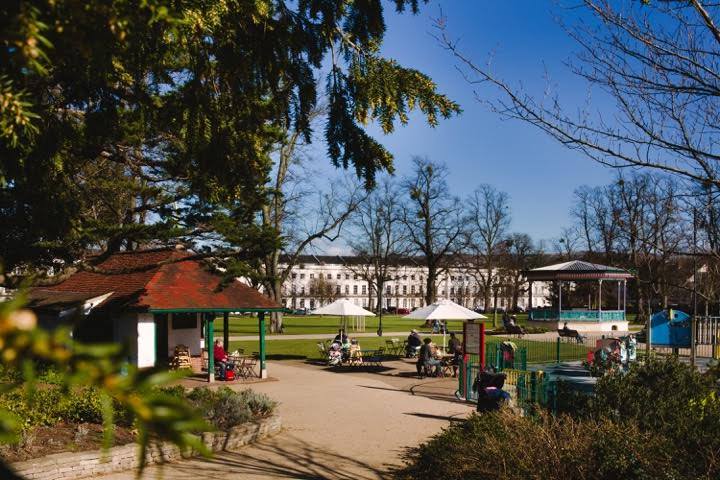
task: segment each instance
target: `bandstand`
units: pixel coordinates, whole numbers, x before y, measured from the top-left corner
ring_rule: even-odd
[[[632,274],[620,268],[590,263],[583,261],[576,260],[529,270],[524,272],[529,285],[528,312],[528,325],[546,328],[551,330],[562,329],[567,322],[567,328],[581,332],[597,332],[628,331],[628,323],[626,315],[627,280],[633,278]],[[533,282],[548,282],[553,284],[555,293],[551,308],[533,308]],[[595,283],[594,294],[588,294],[587,302],[582,305],[563,304],[563,289],[566,296],[581,284]]]

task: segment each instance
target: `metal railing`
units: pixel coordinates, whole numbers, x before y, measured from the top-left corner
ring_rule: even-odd
[[[539,309],[531,311],[531,320],[536,321],[579,321],[583,322],[620,321],[626,320],[625,311],[621,310],[605,310],[601,311],[593,310],[564,310],[559,313],[555,310]]]

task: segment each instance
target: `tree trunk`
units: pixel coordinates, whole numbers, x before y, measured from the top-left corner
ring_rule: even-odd
[[[270,329],[271,333],[283,333],[283,312],[272,312],[271,317],[270,325]],[[283,304],[282,291],[282,283],[278,280],[274,280],[270,286],[269,292],[272,300],[281,305]]]
[[[436,275],[436,271],[434,267],[428,267],[428,273],[426,283],[425,301],[427,305],[431,304],[435,301],[436,297],[436,283],[437,279]]]

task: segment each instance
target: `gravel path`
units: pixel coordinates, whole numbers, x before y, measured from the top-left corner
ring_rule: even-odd
[[[472,406],[455,401],[453,394],[457,385],[455,378],[419,380],[412,375],[415,365],[405,361],[388,362],[389,369],[378,372],[358,372],[346,370],[331,370],[325,367],[296,362],[271,362],[270,370],[279,381],[254,384],[253,389],[267,394],[280,402],[279,412],[283,419],[284,431],[277,436],[235,451],[222,453],[209,460],[195,459],[146,469],[142,479],[195,479],[199,477],[255,480],[281,478],[306,479],[382,479],[393,465],[398,465],[404,448],[417,445],[449,424],[451,420],[464,417],[472,411]],[[135,477],[133,472],[101,477],[106,480],[130,480]]]

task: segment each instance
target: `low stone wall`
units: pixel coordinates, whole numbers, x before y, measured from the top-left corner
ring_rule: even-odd
[[[138,446],[134,443],[121,446],[113,447],[106,451],[64,452],[26,461],[14,463],[12,467],[16,473],[27,479],[40,480],[81,479],[138,468],[139,464]],[[236,448],[276,434],[281,430],[282,422],[278,414],[259,421],[235,427],[226,432],[206,432],[201,435],[203,443],[214,452]],[[147,465],[169,462],[197,454],[197,453],[182,455],[178,448],[169,443],[151,445],[147,453]]]

